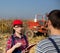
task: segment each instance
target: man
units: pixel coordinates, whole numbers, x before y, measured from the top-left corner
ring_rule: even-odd
[[[36,53],[60,53],[60,10],[54,10],[50,12],[48,16],[48,28],[50,31],[49,37],[48,38],[43,40],[37,44]]]

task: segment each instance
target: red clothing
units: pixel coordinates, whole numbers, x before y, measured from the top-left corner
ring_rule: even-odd
[[[26,47],[27,45],[28,47],[28,41],[25,41],[28,39],[25,40],[24,36],[22,34],[21,38],[20,38],[15,35],[13,35],[15,39],[14,43],[15,41],[15,45],[17,43],[22,43],[22,44],[19,48],[20,50],[24,50]],[[9,50],[12,46],[12,37],[10,37],[7,42],[7,45],[6,50]]]

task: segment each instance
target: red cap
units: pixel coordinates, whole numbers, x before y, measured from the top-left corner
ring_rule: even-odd
[[[23,23],[23,21],[21,20],[14,20],[12,24],[14,25],[12,26],[17,25],[22,25]]]

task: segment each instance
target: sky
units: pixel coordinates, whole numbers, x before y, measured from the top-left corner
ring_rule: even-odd
[[[12,17],[16,18],[16,17],[25,19],[28,18],[26,19],[33,18],[35,17],[35,14],[39,14],[44,15],[46,13],[50,12],[52,10],[56,9],[60,9],[60,0],[0,0],[0,18],[12,18]]]

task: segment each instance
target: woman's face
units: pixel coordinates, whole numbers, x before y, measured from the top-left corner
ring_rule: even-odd
[[[16,31],[14,32],[21,33],[23,32],[23,25],[15,25],[15,26],[12,28]]]

